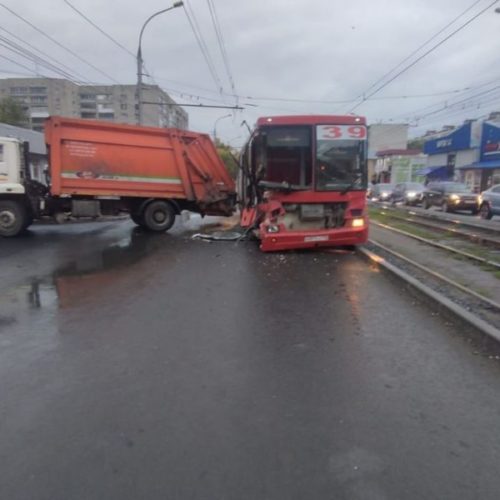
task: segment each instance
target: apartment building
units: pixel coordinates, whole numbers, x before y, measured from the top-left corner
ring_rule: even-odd
[[[33,130],[42,131],[45,118],[51,115],[55,115],[112,121],[118,123],[136,124],[138,116],[135,90],[135,85],[78,85],[68,80],[49,78],[9,78],[0,80],[0,98],[11,97],[23,106],[29,118],[29,125]],[[143,85],[143,100],[149,104],[143,104],[143,124],[150,126],[188,129],[188,114],[169,95],[156,85]]]

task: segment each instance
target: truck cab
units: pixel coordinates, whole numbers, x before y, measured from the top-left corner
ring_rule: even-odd
[[[21,194],[25,194],[25,189],[23,181],[24,174],[23,169],[23,144],[19,140],[8,137],[0,137],[0,196],[7,193],[12,194],[12,193]]]
[[[0,137],[0,235],[5,236],[13,236],[18,234],[28,227],[33,221],[33,207],[30,206],[29,198],[27,194],[29,179],[29,167],[27,162],[26,147],[23,142],[17,139],[8,137]]]

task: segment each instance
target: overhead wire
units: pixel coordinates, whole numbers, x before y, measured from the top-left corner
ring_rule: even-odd
[[[29,67],[10,58],[2,54],[0,54],[0,58],[2,58],[10,62],[31,72],[32,75],[39,76],[36,72],[35,72]]]
[[[236,95],[236,104],[238,104],[238,98],[232,73],[222,32],[213,0],[207,0],[208,7],[209,9],[212,22],[221,54],[223,62],[227,75],[232,93]]]
[[[360,95],[355,100],[362,98],[364,93],[365,94],[380,83],[387,77],[409,60],[432,41],[445,31],[452,25],[460,18],[468,12],[479,3],[483,0],[475,0],[473,3],[452,20],[413,51],[387,72],[378,79]]]
[[[117,46],[135,59],[136,55],[127,48],[108,33],[104,29],[99,26],[86,15],[76,7],[68,0],[63,0],[71,9],[84,19],[102,34]]]
[[[0,35],[0,45],[10,51],[33,62],[34,64],[43,66],[48,70],[58,75],[70,80],[74,77],[64,70],[59,68],[50,62],[42,58],[31,51],[10,40],[4,36]]]
[[[84,58],[55,39],[55,38],[48,34],[36,25],[32,23],[9,7],[2,3],[0,3],[0,6],[22,21],[26,24],[49,40],[53,43],[67,52],[80,61],[92,68],[97,72],[115,83],[119,83],[115,78],[100,69],[92,63],[88,61]]]
[[[3,27],[0,27],[0,29],[19,42],[23,44],[42,55],[49,60],[50,60],[57,64],[61,67],[71,72],[79,78],[85,81],[85,76],[70,68],[66,65],[49,54],[43,51],[32,44]]]
[[[500,0],[494,0],[472,17],[470,18],[464,23],[426,51],[417,58],[407,65],[393,76],[367,95],[363,95],[362,100],[352,107],[348,112],[352,113],[356,109],[374,95],[387,86],[423,59],[434,51],[439,47],[470,24],[481,15],[488,10]]]
[[[117,40],[105,30],[102,28],[86,14],[76,7],[68,0],[63,1],[78,15],[103,35],[117,46],[129,56],[136,60],[137,56],[120,42]],[[161,88],[159,84],[156,82],[155,77],[151,74],[143,61],[142,65],[144,69],[145,73],[142,75],[149,77],[152,82],[156,85]]]
[[[390,118],[390,120],[394,120],[404,118],[410,121],[416,121],[421,120],[428,115],[435,114],[439,111],[442,117],[446,115],[445,110],[453,110],[456,104],[463,104],[470,100],[471,100],[496,90],[498,86],[480,93],[472,94],[471,93],[489,85],[499,82],[500,79],[496,78],[475,86],[471,84],[468,89],[456,96],[463,100],[459,101],[447,100],[439,101],[418,109],[396,115]]]
[[[193,10],[188,0],[184,0],[183,6],[189,23],[198,45],[208,67],[217,89],[221,95],[224,91],[222,83],[218,75],[214,64],[207,46],[205,42],[195,15]]]

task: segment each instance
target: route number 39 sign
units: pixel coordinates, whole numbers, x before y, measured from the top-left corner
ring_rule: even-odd
[[[366,127],[362,125],[322,125],[317,127],[317,140],[365,140],[367,134]]]

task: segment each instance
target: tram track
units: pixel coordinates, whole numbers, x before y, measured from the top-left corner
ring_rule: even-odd
[[[435,247],[463,258],[466,258],[480,264],[489,266],[496,269],[500,270],[500,262],[479,256],[473,253],[469,252],[432,240],[392,226],[391,225],[378,222],[372,220],[370,223],[376,226],[402,235],[416,240],[427,245]]]
[[[365,246],[359,248],[359,252],[377,266],[381,267],[401,281],[407,286],[415,290],[422,296],[436,307],[442,308],[451,315],[468,324],[483,334],[500,342],[500,303],[482,295],[446,276],[370,238]]]
[[[404,213],[409,215],[401,215],[394,212],[401,212],[397,210],[384,209],[380,211],[380,215],[393,220],[418,226],[434,231],[461,238],[490,248],[500,249],[500,232],[494,229],[488,229],[481,227],[470,225],[465,225],[459,221],[453,221],[445,219],[440,219],[436,217],[426,217],[420,214],[405,211]]]

